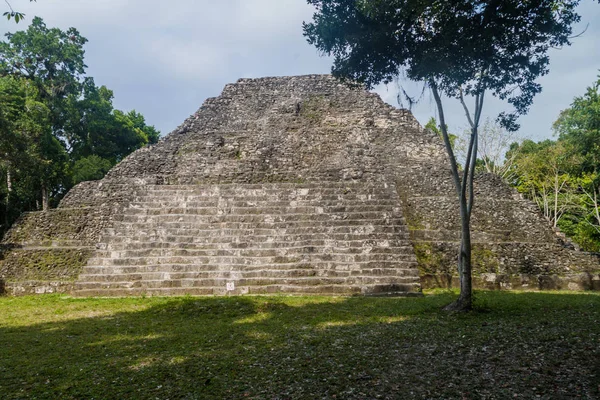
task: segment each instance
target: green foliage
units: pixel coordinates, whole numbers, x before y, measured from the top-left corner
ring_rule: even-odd
[[[113,92],[104,86],[97,87],[91,77],[84,80],[82,97],[70,96],[68,100],[65,139],[71,148],[74,159],[84,158],[94,154],[111,161],[113,165],[135,150],[149,143],[157,143],[160,133],[152,126],[146,125],[144,117],[134,110],[127,113],[112,108]]]
[[[584,96],[576,98],[571,108],[563,111],[554,126],[561,135],[557,141],[546,140],[538,143],[528,140],[519,145],[514,143],[506,156],[515,155],[512,171],[514,178],[511,182],[519,191],[537,203],[544,214],[551,222],[585,250],[600,252],[600,170],[598,144],[593,140],[598,140],[598,123],[600,112],[597,95],[598,82]]]
[[[440,137],[441,140],[443,140],[442,132],[435,118],[433,117],[432,116],[424,127],[427,129],[429,129]],[[456,142],[459,136],[449,133],[449,137],[450,143],[453,149],[457,148],[456,147]]]
[[[437,88],[451,97],[480,94],[485,90],[514,106],[514,114],[501,116],[504,126],[509,129],[516,130],[515,118],[528,110],[534,96],[541,91],[541,86],[534,80],[548,72],[548,48],[568,45],[573,25],[581,19],[575,10],[580,0],[560,1],[548,0],[529,2],[519,0],[501,1],[432,1],[410,0],[376,1],[358,0],[307,0],[317,9],[312,22],[304,24],[304,33],[310,43],[321,51],[334,57],[333,75],[362,82],[371,87],[380,82],[390,82],[403,71],[408,80],[434,82]]]
[[[133,128],[139,131],[138,135],[145,137],[148,144],[156,144],[160,137],[160,131],[156,130],[154,126],[148,126],[142,114],[138,113],[134,110],[133,110],[126,114],[129,119],[133,124]]]
[[[110,160],[104,159],[97,155],[94,154],[87,157],[81,158],[74,163],[72,173],[73,184],[77,184],[84,181],[98,180],[103,178],[113,165]]]
[[[143,116],[135,111],[126,113],[112,108],[113,92],[104,86],[97,87],[92,77],[85,76],[84,45],[87,41],[74,27],[63,31],[57,28],[48,28],[41,18],[36,17],[25,31],[6,34],[6,41],[0,43],[0,214],[0,237],[21,212],[40,209],[43,204],[55,205],[72,185],[86,179],[100,179],[114,165],[133,151],[149,143],[157,143],[160,133],[152,126],[147,125]]]
[[[3,16],[7,17],[8,21],[14,18],[15,22],[18,23],[25,18],[25,14],[21,12],[13,10],[11,5],[9,1],[5,0],[5,2],[8,6],[10,10],[5,12],[4,11]],[[38,0],[28,0],[31,2],[35,2]]]
[[[64,108],[64,103],[67,96],[80,93],[81,87],[81,80],[85,73],[84,54],[83,45],[88,41],[74,28],[69,28],[66,32],[56,28],[49,29],[40,17],[35,17],[27,30],[6,34],[7,41],[0,43],[0,76],[10,75],[17,77],[22,77],[34,83],[39,92],[39,98],[50,109],[52,127],[58,134],[62,127],[62,112]]]
[[[7,76],[0,79],[0,143],[2,180],[0,180],[0,195],[2,200],[3,228],[7,227],[22,211],[37,207],[36,197],[39,203],[42,187],[54,187],[57,193],[64,181],[68,162],[68,157],[63,146],[51,133],[49,116],[50,112],[43,102],[38,101],[38,89],[28,80]]]
[[[560,140],[566,142],[571,148],[571,153],[575,154],[581,159],[576,172],[587,173],[596,173],[600,172],[600,75],[597,81],[587,88],[587,92],[583,96],[575,98],[570,108],[563,110],[554,125],[554,129],[560,136]]]
[[[566,155],[574,160],[568,171],[577,185],[578,202],[576,210],[560,227],[573,237],[583,248],[593,251],[600,252],[600,75],[597,81],[591,85],[583,96],[576,97],[570,107],[562,112],[554,125],[554,129],[559,135],[559,142],[564,143]]]

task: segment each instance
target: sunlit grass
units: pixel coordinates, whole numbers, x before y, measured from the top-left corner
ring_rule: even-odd
[[[81,398],[238,399],[391,398],[592,398],[600,396],[600,293],[562,293],[476,292],[476,312],[452,315],[440,310],[454,298],[455,292],[433,290],[423,298],[354,298],[269,296],[216,298],[156,298],[78,299],[59,295],[0,299],[0,399]]]

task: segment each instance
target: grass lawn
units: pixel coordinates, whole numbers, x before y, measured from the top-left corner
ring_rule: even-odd
[[[448,292],[430,292],[423,298],[381,298],[275,297],[78,299],[55,295],[0,299],[0,399],[320,399],[421,399],[471,399],[538,398],[547,399],[600,398],[600,293],[562,293],[476,292],[477,311],[467,314],[450,315],[440,310],[456,296]]]

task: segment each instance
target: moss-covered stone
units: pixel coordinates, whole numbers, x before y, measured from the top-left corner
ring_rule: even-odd
[[[51,281],[55,280],[68,281],[75,280],[91,255],[91,250],[85,249],[47,249],[43,250],[14,250],[8,253],[5,259],[0,262],[0,277],[7,282],[14,282],[34,280],[37,281]]]
[[[57,245],[74,241],[83,245],[96,243],[103,228],[110,218],[110,211],[100,208],[82,207],[84,208],[55,209],[44,212],[33,212],[24,214],[7,234],[3,242],[7,244],[33,244],[38,247]]]
[[[415,254],[417,259],[419,271],[421,275],[435,274],[434,275],[451,273],[449,270],[449,266],[445,259],[445,254],[436,249],[432,243],[428,242],[419,242],[414,245]]]
[[[300,116],[309,121],[310,123],[315,124],[320,123],[327,114],[327,110],[331,107],[329,101],[322,96],[310,96],[305,102],[301,104],[300,112]]]
[[[499,268],[499,261],[496,254],[490,248],[480,245],[474,245],[471,254],[472,258],[473,272],[477,274],[478,273],[497,273]]]

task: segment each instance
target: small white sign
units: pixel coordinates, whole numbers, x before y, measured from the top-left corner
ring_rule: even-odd
[[[234,291],[235,289],[235,283],[233,282],[228,282],[227,281],[226,286],[227,291]]]

